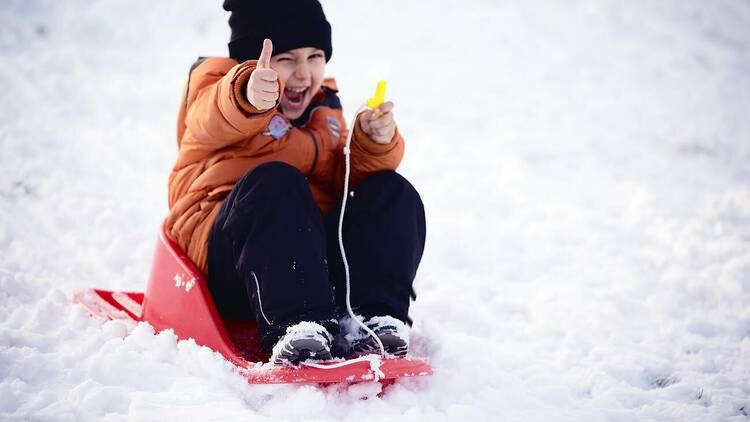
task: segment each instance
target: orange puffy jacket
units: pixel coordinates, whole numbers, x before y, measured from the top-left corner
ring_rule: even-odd
[[[295,167],[305,174],[314,198],[323,213],[327,212],[340,197],[343,190],[344,158],[343,149],[348,132],[336,95],[337,90],[334,79],[326,79],[321,90],[313,98],[308,120],[296,127],[286,126],[286,121],[276,107],[261,112],[245,100],[244,91],[250,75],[256,65],[254,59],[240,64],[229,58],[202,58],[193,65],[185,89],[177,123],[178,157],[169,178],[169,213],[166,224],[169,235],[187,254],[203,273],[207,275],[207,248],[210,231],[223,200],[242,176],[260,164],[273,161],[282,161]],[[351,186],[356,186],[368,173],[384,170],[395,170],[403,157],[404,142],[398,131],[390,143],[385,145],[375,143],[363,132],[358,122],[354,126],[351,149]],[[269,130],[269,124],[275,115],[274,128]]]

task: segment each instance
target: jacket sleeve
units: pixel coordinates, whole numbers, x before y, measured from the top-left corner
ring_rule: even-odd
[[[379,144],[373,141],[362,129],[358,119],[354,122],[351,146],[351,165],[350,188],[356,186],[370,174],[375,172],[388,170],[395,171],[399,165],[403,157],[405,147],[403,138],[397,129],[390,143],[386,144]],[[340,160],[341,166],[341,170],[337,172],[342,176],[337,178],[341,182],[337,183],[338,191],[343,191],[344,160]]]
[[[190,77],[193,82],[189,82],[186,104],[185,128],[192,136],[183,137],[181,148],[215,150],[258,134],[265,129],[277,106],[267,110],[258,110],[247,101],[244,94],[251,72],[255,69],[257,61],[251,60],[232,67],[226,74],[212,69],[204,70],[199,66],[195,71],[206,73],[200,77]]]

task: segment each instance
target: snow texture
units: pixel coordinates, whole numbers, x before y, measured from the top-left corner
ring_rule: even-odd
[[[387,79],[399,126],[408,143],[401,172],[419,189],[427,209],[428,241],[415,286],[420,298],[412,306],[413,348],[428,355],[436,372],[430,377],[403,379],[381,391],[380,384],[316,386],[250,385],[216,354],[189,341],[177,342],[173,332],[155,333],[150,326],[96,321],[70,302],[74,291],[89,287],[143,290],[157,232],[167,209],[166,179],[176,156],[174,121],[188,69],[197,56],[225,55],[229,30],[219,1],[5,0],[0,11],[0,338],[0,419],[74,421],[264,420],[713,421],[750,421],[750,16],[750,3],[742,0],[631,0],[404,2],[393,0],[323,3],[333,29],[335,49],[326,72],[337,77],[347,115],[372,94],[377,79]]]

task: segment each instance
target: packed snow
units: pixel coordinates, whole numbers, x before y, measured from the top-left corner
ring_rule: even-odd
[[[148,326],[94,320],[71,299],[74,292],[88,287],[143,291],[159,226],[167,211],[166,179],[176,156],[175,119],[186,74],[195,57],[225,55],[229,29],[219,1],[99,1],[5,0],[0,11],[0,341],[0,419],[74,421],[263,420],[714,421],[750,421],[750,25],[750,2],[739,0],[633,0],[406,2],[391,0],[323,3],[333,30],[334,51],[326,73],[337,78],[347,118],[373,91],[377,79],[385,79],[408,150],[400,171],[418,188],[426,205],[428,244],[415,285],[413,347],[429,356],[435,375],[400,380],[382,389],[380,383],[317,385],[251,385],[213,351]]]

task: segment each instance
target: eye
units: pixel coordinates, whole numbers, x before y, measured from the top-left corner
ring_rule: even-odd
[[[312,54],[307,58],[310,60],[324,59],[324,54],[321,52],[316,52]]]
[[[293,60],[289,57],[285,56],[282,56],[275,59],[277,60],[275,61],[280,62],[289,62]]]

